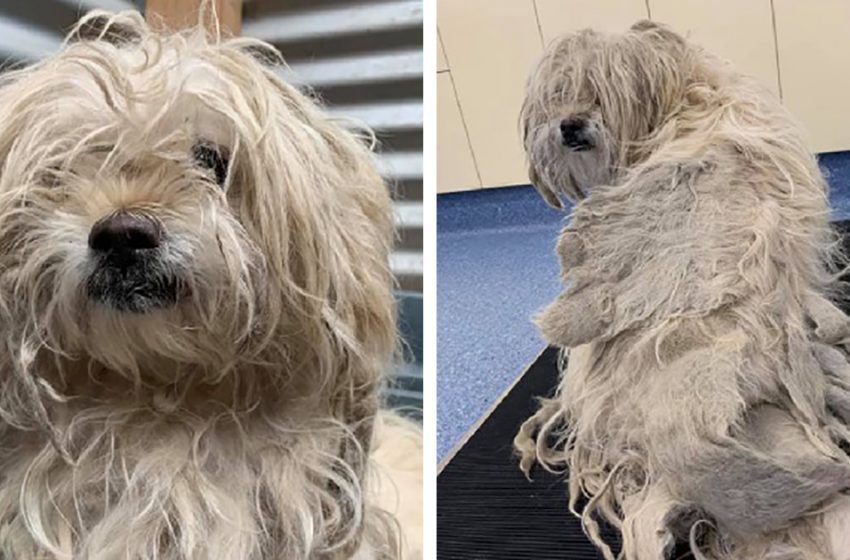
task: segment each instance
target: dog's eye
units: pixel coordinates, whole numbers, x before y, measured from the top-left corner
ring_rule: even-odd
[[[61,177],[64,175],[58,167],[52,166],[38,174],[38,183],[43,186],[53,188],[61,186],[62,182]]]
[[[192,149],[192,156],[196,164],[203,169],[207,169],[213,172],[217,183],[221,186],[224,185],[227,174],[229,161],[227,155],[220,147],[208,142],[199,142],[194,145]]]

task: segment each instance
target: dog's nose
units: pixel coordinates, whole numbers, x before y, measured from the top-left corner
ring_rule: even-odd
[[[128,251],[140,249],[152,249],[158,247],[160,243],[160,229],[154,221],[146,217],[121,212],[110,216],[99,221],[92,227],[88,241],[89,246],[95,251]]]
[[[584,119],[574,118],[561,120],[560,126],[560,130],[563,140],[563,144],[568,147],[575,148],[583,147],[588,144],[586,136],[584,133],[586,125]]]

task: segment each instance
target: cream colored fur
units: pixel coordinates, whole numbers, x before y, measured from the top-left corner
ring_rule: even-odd
[[[401,545],[396,520],[372,496],[370,446],[382,379],[397,353],[391,275],[388,263],[393,234],[390,197],[365,142],[332,120],[316,102],[284,82],[260,59],[277,60],[273,48],[254,40],[209,38],[197,29],[166,36],[153,33],[137,13],[92,13],[81,21],[59,53],[35,65],[0,77],[0,556],[4,560],[154,560],[399,558]],[[87,239],[94,223],[117,212],[143,217],[163,231],[155,271],[177,281],[177,303],[127,312],[90,299],[87,290],[94,263]],[[223,185],[191,156],[198,141],[215,147],[230,158]],[[376,442],[379,451],[399,437],[390,435]]]
[[[383,510],[389,512],[398,520],[403,539],[403,560],[421,559],[423,554],[423,490],[424,486],[423,471],[423,446],[421,428],[413,422],[392,414],[381,413],[375,426],[374,442],[371,455],[373,466],[370,487],[371,501]]]
[[[576,203],[557,245],[566,289],[537,319],[543,335],[569,358],[556,396],[543,402],[538,413],[524,424],[515,442],[527,473],[535,461],[552,470],[569,469],[570,505],[607,559],[615,556],[599,536],[598,517],[603,517],[623,533],[622,559],[643,560],[669,558],[677,541],[688,543],[697,559],[802,560],[847,558],[849,462],[846,452],[850,417],[850,321],[830,300],[839,292],[834,272],[836,238],[830,229],[827,186],[796,124],[776,98],[754,82],[662,26],[643,21],[619,36],[583,31],[552,42],[529,80],[521,121],[532,181],[550,203],[559,207],[562,194]],[[582,118],[592,149],[573,150],[562,141],[561,122]]]

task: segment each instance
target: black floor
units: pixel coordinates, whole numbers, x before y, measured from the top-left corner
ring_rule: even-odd
[[[550,348],[543,352],[499,405],[445,467],[438,477],[437,543],[439,560],[511,560],[532,559],[595,560],[602,557],[584,536],[579,520],[568,513],[565,480],[536,468],[531,483],[522,475],[512,449],[512,441],[521,423],[536,411],[536,397],[552,395],[557,383],[557,350]],[[613,544],[616,540],[610,532],[607,540]]]

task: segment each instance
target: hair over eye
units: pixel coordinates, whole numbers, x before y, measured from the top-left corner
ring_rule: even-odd
[[[229,162],[229,157],[225,150],[221,147],[213,143],[206,141],[199,141],[194,144],[192,148],[192,157],[196,165],[203,169],[212,171],[216,181],[219,186],[223,186],[227,177]]]

